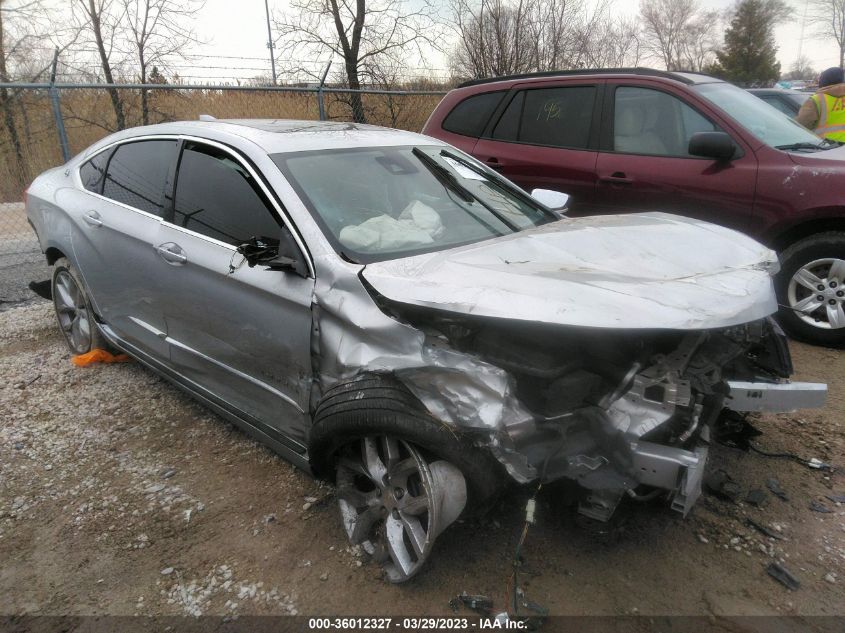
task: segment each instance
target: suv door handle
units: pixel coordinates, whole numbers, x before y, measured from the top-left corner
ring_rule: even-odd
[[[187,262],[187,257],[184,252],[184,251],[179,245],[172,242],[159,245],[156,250],[163,259],[170,264],[176,265],[180,265]]]
[[[505,167],[499,163],[498,159],[494,157],[489,157],[485,162],[486,166],[496,171],[500,171]]]
[[[614,185],[631,185],[634,181],[632,178],[628,178],[624,172],[618,171],[608,176],[601,177],[599,178],[600,182],[609,184]]]
[[[100,218],[100,215],[95,211],[90,211],[83,216],[83,220],[88,224],[93,227],[98,228],[103,226],[103,222]]]

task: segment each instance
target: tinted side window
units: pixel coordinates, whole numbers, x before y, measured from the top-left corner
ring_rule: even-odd
[[[213,147],[187,142],[182,153],[177,177],[174,207],[175,211],[174,224],[215,239],[234,245],[243,244],[253,237],[267,237],[278,239],[281,227],[274,218],[262,191],[248,171],[227,153]]]
[[[583,149],[588,147],[594,105],[596,97],[596,88],[592,86],[569,87],[528,90],[526,93],[522,119],[518,138],[521,142],[566,148]]]
[[[101,193],[102,189],[106,166],[111,152],[107,150],[95,156],[80,167],[80,176],[83,186],[88,190],[97,193]]]
[[[442,123],[442,128],[447,131],[467,136],[479,137],[491,115],[500,102],[504,95],[505,91],[497,91],[474,95],[457,104]]]
[[[718,130],[715,125],[692,108],[674,96],[656,90],[633,87],[619,87],[615,93],[614,136],[614,151],[637,154],[682,157],[690,157],[688,151],[689,139],[695,132],[714,131]]]
[[[522,115],[523,107],[525,96],[525,91],[519,91],[508,105],[505,111],[502,115],[493,131],[492,136],[495,139],[513,141],[517,140],[519,132],[519,125]]]
[[[176,146],[176,140],[152,140],[127,143],[119,146],[113,154],[108,166],[103,187],[103,195],[124,204],[159,216],[163,215],[163,198],[165,183]]]

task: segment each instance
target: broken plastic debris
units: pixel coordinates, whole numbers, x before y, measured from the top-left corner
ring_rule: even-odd
[[[460,594],[449,601],[450,608],[457,613],[460,604],[483,615],[489,615],[493,607],[493,603],[492,599],[484,595],[475,595],[467,594],[465,591]]]
[[[766,570],[769,575],[789,589],[792,590],[797,590],[801,585],[799,580],[795,577],[783,566],[776,562],[771,562],[766,569]]]
[[[117,363],[128,362],[132,359],[126,354],[114,354],[102,349],[94,349],[84,354],[76,355],[71,358],[71,362],[78,367],[83,367],[95,363]]]
[[[788,497],[785,491],[781,487],[778,480],[775,478],[768,478],[766,484],[767,488],[776,496],[784,501],[788,501]]]
[[[832,513],[835,512],[823,504],[815,500],[811,500],[809,504],[809,509],[815,512],[824,513]]]
[[[779,540],[783,540],[784,538],[781,534],[754,520],[750,518],[746,518],[746,523],[750,526],[757,530],[761,533],[771,538]]]
[[[754,506],[759,507],[766,505],[768,499],[768,495],[761,489],[753,489],[748,492],[746,499],[748,503]]]
[[[706,477],[704,483],[705,489],[711,494],[721,499],[734,502],[739,496],[741,491],[739,486],[730,476],[726,471],[720,469],[715,471]]]
[[[826,497],[830,500],[835,503],[845,503],[845,495],[826,495]]]

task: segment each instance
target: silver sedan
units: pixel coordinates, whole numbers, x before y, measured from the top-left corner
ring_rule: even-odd
[[[564,194],[544,189],[528,194],[469,156],[445,144],[416,134],[356,124],[245,120],[172,123],[128,130],[105,138],[65,164],[38,176],[27,192],[27,212],[53,273],[52,291],[58,322],[73,355],[99,348],[118,348],[165,377],[299,466],[336,484],[340,513],[349,539],[366,550],[394,582],[406,581],[424,565],[439,534],[464,513],[484,509],[509,480],[528,485],[564,479],[577,483],[579,512],[594,521],[607,521],[624,500],[659,497],[686,514],[699,496],[710,441],[725,407],[741,412],[821,406],[826,386],[788,382],[792,369],[784,336],[769,317],[777,308],[771,281],[778,262],[771,250],[736,232],[700,221],[659,213],[567,219]]]

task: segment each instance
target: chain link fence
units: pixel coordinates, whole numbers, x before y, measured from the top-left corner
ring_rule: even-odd
[[[445,91],[352,90],[318,85],[306,86],[262,87],[218,85],[180,85],[0,84],[0,305],[22,301],[32,296],[28,282],[47,279],[49,272],[43,261],[35,236],[26,219],[22,202],[25,189],[34,177],[45,170],[63,164],[71,156],[116,130],[140,125],[183,120],[195,120],[203,113],[219,118],[255,118],[356,121],[419,132]]]

